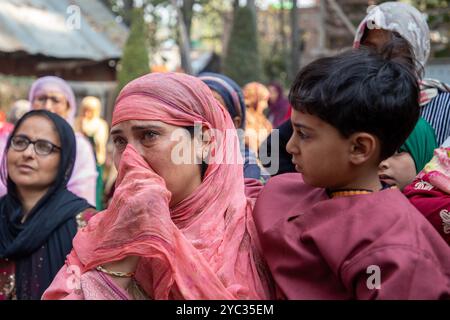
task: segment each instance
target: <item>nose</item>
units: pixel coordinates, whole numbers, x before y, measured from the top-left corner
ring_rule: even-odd
[[[131,145],[141,157],[145,158],[146,151],[147,151],[145,147],[140,143],[138,139],[135,139],[133,138],[129,140],[128,139],[127,143],[121,150],[118,154],[119,158],[121,158],[122,154],[126,151],[124,150],[128,149]]]
[[[301,153],[299,147],[295,144],[294,139],[295,132],[294,131],[290,138],[286,146],[286,151],[292,155]]]
[[[387,160],[383,160],[379,165],[379,170],[384,171],[382,170],[387,170],[389,167],[389,162]]]
[[[31,143],[30,143],[25,150],[22,151],[24,157],[33,157],[35,154],[34,145]]]
[[[116,169],[119,169],[121,159],[125,151],[131,146],[135,149],[140,156],[144,158],[144,151],[142,147],[140,146],[138,142],[134,142],[133,140],[129,141],[128,141],[126,145],[121,148],[119,150],[115,148],[113,150],[113,158],[114,164]]]
[[[132,146],[140,155],[142,155],[144,151],[142,146],[140,142],[139,144],[139,141],[135,139],[130,139],[127,144],[126,148],[124,148],[124,152],[128,146]]]
[[[46,99],[45,101],[44,108],[45,110],[53,112],[53,104],[51,100],[52,99]]]

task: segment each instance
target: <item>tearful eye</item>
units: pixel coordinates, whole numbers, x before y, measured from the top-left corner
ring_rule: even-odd
[[[126,143],[125,139],[124,139],[120,137],[115,137],[113,140],[114,146],[119,149],[121,149],[125,147],[127,143]]]
[[[156,138],[158,134],[155,132],[151,131],[147,131],[143,133],[141,139],[143,145],[149,144],[150,143]]]

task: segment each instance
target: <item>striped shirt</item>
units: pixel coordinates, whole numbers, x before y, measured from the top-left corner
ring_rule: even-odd
[[[437,142],[439,146],[450,136],[450,92],[440,92],[439,95],[434,98],[427,104],[421,107],[421,116],[432,126],[435,131]]]

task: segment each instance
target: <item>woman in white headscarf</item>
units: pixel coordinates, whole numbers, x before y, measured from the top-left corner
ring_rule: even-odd
[[[429,29],[424,15],[411,5],[399,2],[384,2],[382,4],[372,7],[359,26],[354,41],[354,47],[358,49],[361,45],[372,47],[379,50],[390,40],[395,39],[397,44],[400,44],[400,50],[410,51],[413,55],[415,59],[415,65],[419,75],[421,75],[430,54],[430,38]],[[450,86],[437,80],[431,79],[421,79],[421,92],[420,103],[422,107],[421,112],[421,116],[434,128],[439,146],[450,136]]]
[[[84,134],[86,138],[88,138],[92,145],[95,151],[96,167],[98,175],[97,180],[96,207],[99,211],[103,209],[103,189],[104,185],[103,178],[104,167],[106,160],[106,148],[109,135],[109,128],[107,122],[101,118],[102,105],[99,98],[92,96],[88,96],[82,99],[80,106],[81,110],[79,115],[75,122],[75,130]]]

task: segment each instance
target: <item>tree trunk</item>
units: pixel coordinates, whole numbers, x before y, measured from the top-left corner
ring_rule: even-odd
[[[191,38],[191,30],[193,14],[193,6],[195,2],[195,0],[183,0],[183,4],[181,9],[182,15],[186,28],[189,39]]]
[[[238,9],[237,8],[239,7],[239,0],[234,0],[233,3],[233,9],[234,11]]]
[[[285,55],[287,54],[287,42],[285,30],[285,18],[284,5],[284,1],[282,0],[280,2],[279,21],[280,19],[280,29],[282,54]]]
[[[124,6],[123,8],[124,14],[122,18],[123,18],[123,22],[126,26],[130,27],[131,25],[131,14],[133,7],[133,0],[124,0],[123,2]]]
[[[192,65],[190,55],[191,50],[190,49],[190,38],[183,13],[179,6],[177,4],[177,0],[171,0],[172,5],[176,9],[178,21],[179,29],[179,33],[180,37],[179,38],[181,62],[181,66],[187,74],[193,74]],[[192,21],[192,15],[189,20]],[[190,25],[189,28],[190,30]]]
[[[291,19],[291,63],[288,74],[290,82],[294,80],[296,75],[299,70],[300,66],[301,46],[300,33],[299,20],[299,16],[297,4],[297,0],[292,0]]]
[[[247,7],[249,7],[256,15],[256,7],[255,0],[247,0]]]
[[[319,18],[319,41],[318,50],[322,55],[325,50],[326,48],[326,35],[325,31],[326,27],[326,6],[325,1],[327,0],[318,0],[319,2],[319,7],[320,11]]]

